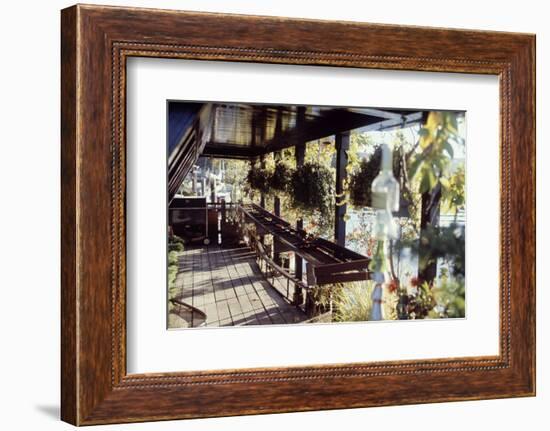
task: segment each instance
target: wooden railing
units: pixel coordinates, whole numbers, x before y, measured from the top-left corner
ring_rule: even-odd
[[[260,241],[258,241],[255,237],[251,237],[250,246],[255,252],[259,268],[262,273],[267,280],[271,279],[271,285],[275,287],[276,278],[281,277],[285,280],[286,288],[286,292],[282,292],[276,288],[276,291],[284,296],[288,302],[300,307],[303,304],[294,304],[293,298],[295,290],[298,289],[307,290],[307,285],[303,282],[295,277],[285,268],[276,263],[269,255]]]
[[[371,260],[367,257],[325,239],[312,237],[303,230],[293,228],[288,222],[260,207],[253,204],[238,207],[242,224],[252,223],[259,235],[270,234],[282,245],[280,251],[290,251],[304,259],[306,263],[306,278],[308,287],[345,282],[369,280],[369,275],[368,267]]]

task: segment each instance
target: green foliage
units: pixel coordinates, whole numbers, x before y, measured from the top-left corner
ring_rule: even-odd
[[[172,265],[177,265],[179,253],[176,251],[170,251],[168,255],[168,262],[169,266]]]
[[[374,253],[371,260],[369,264],[369,270],[372,272],[378,272],[383,273],[388,270],[388,260],[386,254],[386,245],[384,240],[378,240]]]
[[[447,318],[461,318],[465,317],[465,285],[463,276],[454,278],[448,277],[442,277],[439,284],[433,289],[437,304],[437,311],[434,310],[434,317]]]
[[[228,159],[224,161],[225,172],[224,172],[223,183],[231,185],[231,197],[232,201],[238,200],[241,196],[241,192],[246,184],[247,172],[247,167],[248,163],[244,160]]]
[[[185,244],[183,239],[175,235],[172,235],[169,239],[168,245],[168,249],[169,251],[173,251],[182,252],[184,249],[184,244]]]
[[[424,193],[429,192],[436,186],[448,167],[450,160],[455,156],[451,142],[458,140],[457,114],[452,112],[438,111],[432,111],[428,116],[426,123],[419,131],[419,145],[422,152],[411,155],[410,163],[408,163],[408,175],[410,179],[419,178],[419,193]]]
[[[384,318],[384,320],[398,320],[398,315],[396,309],[399,297],[397,292],[391,292],[387,288],[384,293],[384,298],[382,306]]]
[[[368,159],[364,159],[359,162],[357,168],[350,174],[348,187],[351,203],[357,207],[371,207],[371,187],[373,181],[380,171],[382,155],[382,148],[376,145],[374,152]],[[400,176],[400,163],[401,155],[400,151],[393,151],[393,169],[394,177],[399,180]]]
[[[449,212],[454,211],[456,213],[465,207],[465,173],[464,166],[460,166],[453,175],[448,178],[442,177],[440,180],[442,187],[442,202],[444,206],[444,211]]]
[[[400,291],[399,299],[396,307],[397,309],[397,313],[400,319],[423,319],[427,317],[436,305],[436,302],[432,286],[426,282],[424,282],[415,288],[412,293],[408,293],[404,290]]]
[[[321,140],[307,142],[306,147],[304,162],[322,165],[330,169],[331,164],[336,152],[335,146],[332,137],[328,137]]]
[[[178,271],[178,258],[180,253],[177,251],[170,251],[168,254],[168,289],[171,294],[175,286],[175,281]]]
[[[311,299],[313,300],[316,307],[321,309],[326,310],[330,309],[333,298],[333,294],[341,288],[341,284],[329,284],[331,285],[316,286],[310,290]]]
[[[298,209],[309,212],[314,211],[318,211],[322,215],[327,215],[333,203],[334,185],[333,177],[331,171],[325,166],[313,163],[307,163],[296,168],[291,177],[291,192],[293,205]]]
[[[277,161],[271,174],[268,178],[268,184],[271,189],[276,191],[285,193],[288,192],[290,185],[290,180],[292,173],[292,171],[288,163],[286,163],[283,161]]]
[[[261,193],[266,194],[269,192],[269,182],[270,172],[265,168],[260,167],[258,164],[252,164],[248,172],[246,180],[250,188]]]
[[[333,320],[339,322],[367,321],[369,319],[372,307],[372,302],[371,295],[372,291],[371,282],[363,282],[344,283],[341,288],[335,290],[333,296]]]
[[[285,193],[289,192],[290,180],[293,171],[289,163],[284,160],[279,160],[275,162],[270,158],[266,160],[266,167],[262,167],[258,164],[252,164],[247,174],[246,181],[250,188],[263,194],[273,194],[274,192]]]
[[[372,152],[373,145],[372,138],[366,133],[358,133],[352,132],[350,135],[350,146],[347,152],[348,162],[346,168],[348,174],[351,174],[357,170],[362,160],[360,153],[365,153]]]
[[[412,252],[418,254],[420,245],[429,250],[429,254],[420,257],[419,267],[423,268],[434,262],[439,258],[442,258],[452,262],[452,274],[456,276],[464,276],[465,272],[465,228],[452,223],[449,227],[441,227],[427,226],[422,236],[419,241],[411,240],[403,240],[396,244],[396,249],[410,247]],[[423,259],[429,259],[425,262]]]
[[[179,270],[179,258],[180,254],[184,251],[184,243],[183,239],[176,235],[170,235],[168,242],[168,287],[171,298],[175,285],[175,281],[177,274]]]

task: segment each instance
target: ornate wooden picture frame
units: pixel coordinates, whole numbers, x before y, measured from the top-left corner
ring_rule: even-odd
[[[62,346],[61,416],[64,421],[79,425],[282,412],[526,396],[535,395],[535,36],[522,34],[263,17],[78,5],[62,11],[61,41],[62,201]],[[335,66],[376,69],[489,74],[500,77],[500,352],[497,356],[452,358],[215,371],[144,374],[127,374],[126,370],[125,143],[126,60],[132,56],[240,62]]]

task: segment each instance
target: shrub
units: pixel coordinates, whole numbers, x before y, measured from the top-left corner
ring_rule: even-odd
[[[184,251],[184,240],[176,235],[172,235],[169,239],[168,246],[168,250],[169,252],[174,251],[180,252]]]
[[[372,301],[371,296],[372,290],[369,286],[369,282],[354,282],[343,284],[340,289],[335,289],[333,294],[334,312],[333,317],[334,321],[346,322],[359,321],[365,321],[369,320],[372,307]]]
[[[443,277],[438,286],[434,290],[435,295],[438,307],[437,308],[440,314],[438,317],[456,318],[461,318],[465,317],[465,285],[463,277],[449,278],[451,277]]]

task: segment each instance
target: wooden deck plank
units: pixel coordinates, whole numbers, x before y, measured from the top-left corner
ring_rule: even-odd
[[[231,262],[227,262],[222,249],[220,248],[218,252],[216,252],[216,261],[219,266],[220,277],[224,277],[224,285],[226,296],[228,299],[228,304],[234,325],[244,324],[242,322],[248,322],[248,317],[244,310],[239,297],[236,292],[234,282],[229,271],[229,267],[233,264]]]
[[[212,246],[186,249],[179,258],[180,267],[176,280],[176,293],[180,299],[206,313],[206,322],[193,317],[193,313],[186,313],[178,322],[184,327],[187,318],[187,327],[194,327],[203,322],[206,326],[233,326],[296,323],[306,320],[305,314],[287,302],[264,278],[259,269],[252,251],[246,248],[224,249]]]
[[[251,285],[255,290],[272,323],[276,324],[295,323],[304,320],[303,313],[287,303],[273,288],[264,278],[257,264],[252,259],[242,263],[246,267],[245,271],[251,281]]]
[[[259,320],[257,318],[255,308],[247,293],[246,289],[244,288],[242,279],[239,278],[239,275],[235,267],[237,261],[231,258],[233,256],[228,256],[226,251],[222,251],[221,256],[224,262],[225,268],[227,272],[227,275],[232,284],[233,289],[241,307],[242,315],[240,319],[234,320],[234,325],[240,325],[259,324]]]
[[[247,260],[236,265],[236,269],[240,275],[245,281],[247,293],[254,303],[258,322],[261,325],[274,323],[270,315],[268,308],[264,302],[262,292],[264,286],[255,286],[256,279],[249,269],[251,264],[255,266],[255,262]]]
[[[199,280],[199,284],[203,298],[203,311],[207,314],[206,326],[219,326],[219,322],[220,318],[218,313],[218,309],[216,305],[216,299],[214,287],[211,281],[210,273],[208,269],[208,260],[206,254],[200,249],[195,249],[199,256],[197,260],[198,265],[195,269]]]

